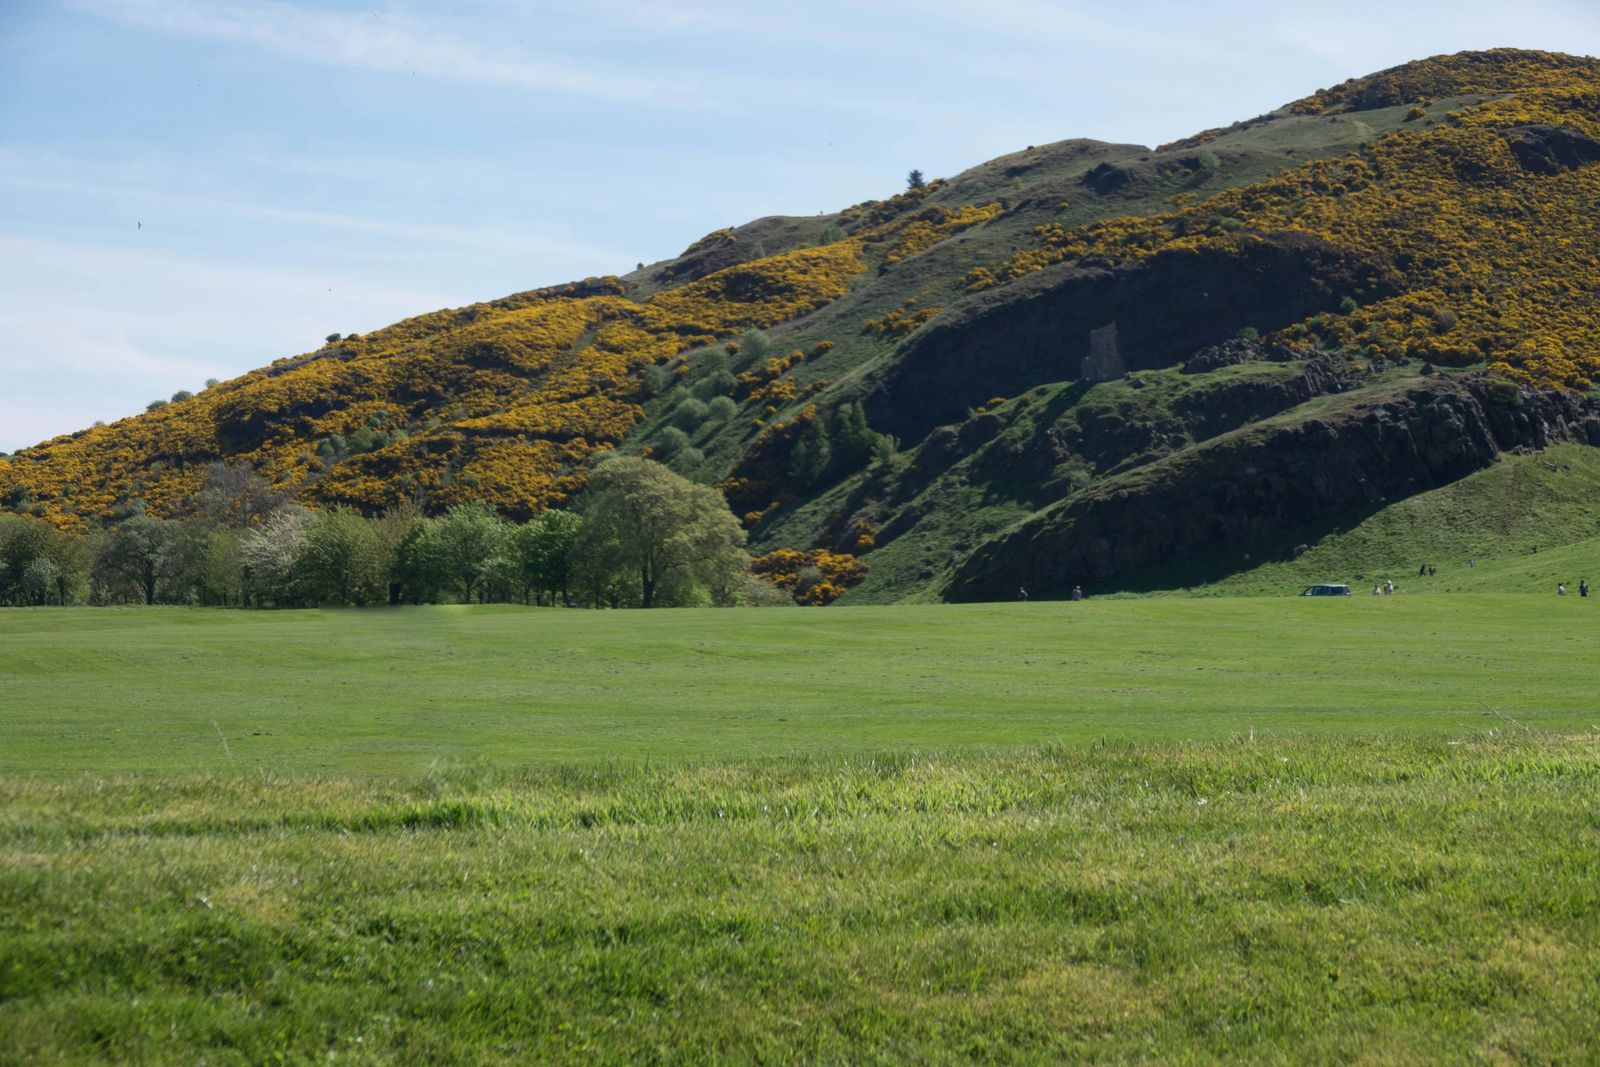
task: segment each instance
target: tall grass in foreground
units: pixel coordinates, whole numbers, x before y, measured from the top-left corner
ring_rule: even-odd
[[[1600,1045],[1600,742],[1594,737],[1500,736],[1463,739],[1310,740],[1033,751],[1014,755],[775,761],[659,770],[605,767],[514,774],[474,767],[407,781],[192,778],[0,783],[0,1061],[105,1059],[179,1062],[798,1061],[1107,1060],[1578,1061]]]

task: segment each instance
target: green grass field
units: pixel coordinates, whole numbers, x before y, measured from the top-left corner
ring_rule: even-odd
[[[231,773],[413,775],[463,760],[505,767],[731,760],[798,754],[833,755],[1083,743],[1386,733],[1455,734],[1499,723],[1484,704],[1540,730],[1574,730],[1600,723],[1596,694],[1600,598],[1460,595],[1345,599],[1126,600],[1016,605],[625,612],[436,607],[388,611],[28,610],[0,612],[1,776],[55,778],[83,774]]]
[[[437,608],[378,612],[0,611],[0,1062],[533,1062],[1585,1062],[1600,1041],[1600,703],[1594,698],[1600,599],[1461,594],[1398,598],[1150,600],[961,607],[629,612]]]

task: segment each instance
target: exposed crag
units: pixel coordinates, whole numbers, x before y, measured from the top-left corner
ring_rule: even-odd
[[[1309,418],[1270,421],[1231,434],[1121,478],[1110,479],[1030,518],[973,553],[954,576],[948,593],[955,599],[997,599],[1024,583],[1044,594],[1064,595],[1079,583],[1099,591],[1149,586],[1149,574],[1193,583],[1219,577],[1252,551],[1315,536],[1327,521],[1445,484],[1494,463],[1502,452],[1573,441],[1600,447],[1600,404],[1566,393],[1500,386],[1477,376],[1463,379],[1439,377]]]

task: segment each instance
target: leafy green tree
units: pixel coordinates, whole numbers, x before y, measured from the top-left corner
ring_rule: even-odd
[[[155,604],[159,586],[175,572],[179,561],[177,550],[180,529],[177,523],[139,512],[120,524],[107,538],[102,548],[98,564],[100,571],[114,582],[119,580],[135,588],[147,604]]]
[[[643,383],[648,394],[652,396],[659,396],[672,383],[673,373],[665,364],[653,364],[645,368],[643,375]]]
[[[794,483],[803,489],[816,485],[832,465],[832,447],[826,423],[822,418],[812,419],[798,439],[790,456],[789,473]]]
[[[836,409],[831,420],[831,473],[842,475],[865,466],[878,451],[880,435],[870,429],[861,401],[856,401]]]
[[[387,576],[382,545],[375,525],[353,511],[340,509],[318,514],[310,521],[297,563],[303,598],[314,603],[363,606],[388,599]]]
[[[48,526],[46,553],[55,567],[55,600],[59,604],[81,603],[87,598],[98,542],[91,536],[72,534]]]
[[[531,592],[534,603],[541,603],[544,592],[549,592],[552,606],[559,595],[564,603],[569,602],[569,592],[574,572],[574,553],[582,520],[575,512],[556,509],[541,513],[517,529],[513,537],[512,551],[524,603],[529,602]]]
[[[738,381],[731,372],[725,369],[709,372],[694,383],[694,393],[699,399],[713,402],[717,399],[725,399],[738,387]]]
[[[740,366],[747,367],[756,365],[768,358],[772,350],[772,343],[766,334],[758,328],[750,328],[739,339],[738,362]]]
[[[0,515],[0,604],[25,604],[30,602],[25,585],[25,577],[29,567],[35,559],[45,555],[48,535],[44,523],[16,515]]]
[[[437,520],[419,519],[405,528],[396,546],[391,572],[393,583],[391,596],[396,602],[431,603],[438,599],[442,590],[452,583]]]
[[[746,572],[750,563],[744,548],[745,532],[718,490],[687,480],[658,463],[636,457],[621,457],[594,471],[582,499],[583,528],[580,537],[587,559],[602,572],[597,577],[614,577],[617,570],[629,572],[637,579],[639,603],[644,608],[692,599],[696,591],[732,583],[729,576]]]
[[[685,431],[676,426],[669,426],[658,434],[656,438],[656,449],[663,457],[670,458],[689,445],[689,436]]]
[[[25,568],[22,578],[22,590],[30,602],[39,605],[47,605],[56,594],[62,575],[61,570],[48,555],[38,555]]]
[[[180,599],[201,605],[231,606],[242,602],[244,587],[243,565],[239,553],[240,534],[237,530],[203,521],[183,523],[177,550],[177,574],[172,583],[183,591]]]
[[[414,500],[405,500],[389,508],[373,523],[380,563],[386,584],[387,602],[392,605],[403,603],[406,596],[406,583],[402,574],[401,559],[402,548],[415,531],[421,528],[425,522],[419,505]]]
[[[496,569],[504,566],[509,530],[492,506],[482,501],[452,506],[438,522],[437,531],[442,565],[451,582],[460,590],[462,603],[469,603],[481,580],[495,573]]]
[[[917,190],[926,187],[926,181],[922,171],[919,169],[912,169],[907,176],[907,186],[908,190]]]
[[[692,432],[704,422],[708,413],[708,408],[705,402],[695,397],[691,397],[682,401],[673,413],[671,420],[673,426],[687,432]]]

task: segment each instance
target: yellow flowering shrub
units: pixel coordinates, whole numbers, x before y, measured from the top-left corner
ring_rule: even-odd
[[[753,574],[789,592],[800,605],[824,606],[832,602],[866,577],[869,567],[853,555],[833,552],[822,549],[799,550],[782,548],[752,560],[751,569]],[[815,571],[811,576],[806,574],[807,570]]]
[[[906,306],[892,310],[881,320],[868,320],[864,325],[865,330],[891,339],[897,339],[905,336],[924,325],[941,312],[941,307],[914,308],[915,300],[907,302]]]
[[[976,268],[966,279],[970,288],[981,288],[1065,261],[1104,266],[1128,265],[1152,256],[1190,250],[1229,253],[1272,233],[1307,233],[1385,268],[1397,295],[1338,313],[1317,316],[1281,332],[1287,341],[1365,352],[1369,359],[1413,358],[1451,365],[1490,361],[1510,377],[1534,384],[1587,390],[1600,376],[1600,232],[1592,223],[1593,204],[1600,201],[1600,165],[1578,166],[1547,173],[1524,166],[1511,146],[1529,128],[1553,127],[1600,144],[1600,62],[1520,53],[1498,74],[1495,59],[1451,57],[1319,94],[1317,108],[1403,103],[1407,94],[1443,95],[1521,87],[1516,95],[1487,99],[1434,128],[1390,133],[1345,158],[1307,162],[1272,178],[1155,216],[1117,218],[1073,229],[1054,224],[1037,228],[1034,243],[998,267]]]

